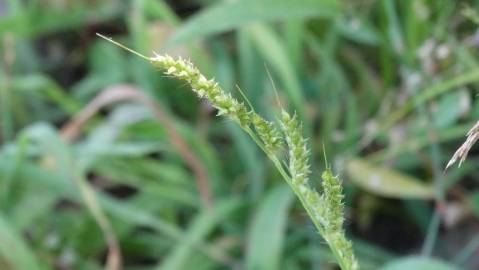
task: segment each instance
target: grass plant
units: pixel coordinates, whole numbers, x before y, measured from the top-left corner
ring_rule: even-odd
[[[98,34],[102,38],[135,54],[148,61],[153,65],[161,70],[164,74],[186,82],[199,97],[208,100],[217,111],[217,116],[224,116],[234,121],[246,132],[271,160],[281,175],[297,196],[318,231],[328,244],[342,270],[358,270],[359,266],[354,255],[351,242],[347,240],[343,229],[344,219],[344,213],[342,188],[339,179],[332,174],[331,168],[327,168],[322,174],[321,193],[312,187],[310,180],[310,167],[309,160],[310,152],[307,141],[303,136],[303,129],[301,123],[296,115],[291,115],[283,109],[280,113],[279,122],[282,132],[276,127],[276,123],[266,120],[249,107],[242,101],[237,100],[232,94],[224,91],[214,79],[207,79],[190,61],[181,58],[175,59],[168,55],[157,54],[153,57],[147,57],[105,36]],[[287,150],[286,160],[282,160],[282,151],[285,146],[281,142],[286,142]]]
[[[10,0],[0,4],[0,221],[0,269],[16,270],[97,269],[150,270],[304,270],[354,268],[349,237],[361,269],[407,269],[438,270],[477,269],[479,201],[476,141],[478,137],[479,101],[478,0],[444,1],[243,0],[239,1],[190,0],[186,1],[146,0],[73,1],[61,0],[24,1]],[[98,32],[111,36],[139,52],[157,51],[186,56],[194,63],[174,57],[126,53],[94,35]],[[328,165],[323,159],[323,149],[328,149]]]

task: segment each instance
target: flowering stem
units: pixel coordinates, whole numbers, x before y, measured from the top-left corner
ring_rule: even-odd
[[[214,80],[205,78],[191,62],[183,59],[174,59],[167,55],[159,55],[149,58],[105,37],[100,35],[103,38],[149,61],[155,66],[159,68],[167,75],[172,76],[188,83],[199,98],[207,99],[218,111],[218,115],[224,115],[238,123],[241,127],[265,153],[297,196],[319,232],[330,246],[333,254],[342,270],[358,270],[359,266],[353,253],[351,242],[347,240],[343,229],[344,217],[344,212],[342,188],[340,181],[333,176],[329,167],[322,175],[322,192],[320,193],[310,186],[309,181],[310,170],[309,159],[309,148],[303,134],[302,125],[295,115],[291,116],[283,110],[280,121],[282,133],[277,129],[275,124],[266,120],[257,114],[253,109],[249,108],[221,88]],[[287,150],[288,163],[285,167],[278,157],[278,153],[283,152]]]

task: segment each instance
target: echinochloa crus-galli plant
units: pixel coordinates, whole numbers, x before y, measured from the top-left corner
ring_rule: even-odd
[[[153,57],[147,57],[116,42],[111,39],[98,34],[101,37],[145,59],[158,68],[165,74],[187,83],[198,96],[207,100],[218,110],[218,115],[222,115],[231,119],[238,123],[241,127],[265,153],[273,163],[279,172],[292,189],[300,201],[319,232],[326,241],[342,270],[358,270],[359,266],[354,255],[351,242],[346,239],[343,227],[344,219],[344,212],[342,188],[340,181],[334,176],[329,168],[322,174],[321,193],[314,189],[309,182],[310,173],[309,158],[309,151],[307,140],[303,137],[302,126],[296,115],[292,116],[282,109],[278,128],[276,123],[266,120],[249,107],[225,91],[212,79],[208,79],[189,61],[181,58],[175,59],[167,55],[161,55],[157,54]],[[287,160],[283,162],[281,153],[283,149],[287,151]]]

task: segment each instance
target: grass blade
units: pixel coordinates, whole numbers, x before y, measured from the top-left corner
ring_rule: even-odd
[[[250,232],[248,238],[246,260],[246,270],[269,270],[280,269],[281,255],[283,247],[283,240],[286,228],[288,212],[294,197],[290,189],[285,185],[281,185],[270,191],[263,200],[254,217],[250,228]]]
[[[40,265],[32,252],[23,241],[22,237],[19,234],[7,221],[6,217],[2,214],[0,214],[0,268],[5,269],[18,270],[22,270],[26,269],[31,270],[41,270],[47,268],[40,267]]]
[[[280,0],[245,0],[243,1],[225,1],[204,10],[190,20],[169,40],[168,45],[170,46],[198,38],[231,30],[252,22],[266,21],[285,20],[316,17],[330,17],[337,14],[339,5],[337,1],[333,0],[302,0],[298,1]]]

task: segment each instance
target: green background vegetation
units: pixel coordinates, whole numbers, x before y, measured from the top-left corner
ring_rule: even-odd
[[[479,269],[479,228],[478,157],[473,151],[463,166],[444,172],[445,164],[460,144],[468,130],[479,118],[479,105],[476,94],[479,72],[478,1],[412,0],[345,1],[327,0],[253,0],[231,1],[199,0],[170,1],[152,0],[127,1],[8,0],[0,5],[0,270],[95,269],[168,270],[185,269],[227,269],[272,270],[336,269],[333,257],[293,195],[267,158],[235,123],[216,116],[209,104],[198,100],[184,84],[162,75],[144,60],[96,37],[95,32],[110,36],[147,56],[157,52],[190,59],[206,74],[240,99],[239,86],[259,113],[275,121],[281,106],[300,115],[311,147],[313,179],[319,187],[319,174],[324,168],[323,148],[329,163],[344,182],[347,228],[362,269]]]

